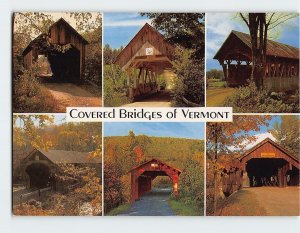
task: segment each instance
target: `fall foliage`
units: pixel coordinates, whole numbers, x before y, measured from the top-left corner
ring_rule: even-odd
[[[101,161],[102,155],[102,123],[80,123],[76,124],[70,123],[65,123],[63,118],[59,120],[53,116],[49,115],[14,115],[13,120],[13,186],[17,188],[21,187],[20,192],[14,190],[14,200],[18,201],[13,207],[13,211],[15,215],[101,215],[102,209],[102,190],[101,163],[92,165],[90,159],[95,158]],[[26,180],[22,173],[22,169],[24,159],[34,148],[39,150],[48,151],[59,150],[63,151],[86,152],[86,164],[82,163],[78,164],[68,164],[64,163],[52,164],[50,181],[55,180],[55,185],[51,185],[51,190],[46,192],[36,199],[34,198],[19,203],[18,198],[19,193],[28,193],[35,192],[36,189],[32,187],[26,187]],[[64,187],[57,190],[57,185]],[[47,188],[49,184],[44,184],[44,188]]]

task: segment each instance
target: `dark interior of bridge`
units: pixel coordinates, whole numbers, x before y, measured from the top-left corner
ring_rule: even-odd
[[[172,188],[172,181],[171,179],[165,172],[161,171],[145,171],[138,179],[138,190],[139,196],[141,196],[151,191],[153,187],[154,188],[162,188],[162,186],[156,183],[153,183],[154,180],[158,177],[164,177],[164,180],[169,180],[169,187]],[[164,183],[168,184],[165,182],[164,182]]]
[[[51,180],[49,167],[41,163],[35,163],[30,165],[26,168],[26,172],[29,176],[30,180],[30,188],[41,188],[49,186]]]
[[[248,161],[246,166],[246,170],[249,178],[250,187],[271,186],[279,186],[278,170],[288,163],[287,162],[287,161],[283,159],[275,158],[253,158]]]
[[[64,52],[60,52],[54,53],[48,56],[48,59],[50,63],[51,69],[53,73],[53,80],[56,82],[67,82],[78,83],[80,80],[80,51],[74,47],[71,47],[71,48]]]

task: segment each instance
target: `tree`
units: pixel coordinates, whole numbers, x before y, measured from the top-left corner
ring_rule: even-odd
[[[256,140],[255,136],[251,133],[254,131],[259,131],[260,127],[264,125],[268,126],[271,116],[234,116],[233,123],[207,123],[207,158],[211,161],[212,165],[210,168],[213,175],[213,210],[216,215],[217,210],[218,192],[218,181],[220,174],[221,170],[219,166],[219,161],[220,155],[225,155],[229,159],[233,159],[234,150],[238,150],[243,151],[248,143]]]
[[[205,48],[205,44],[204,40],[205,36],[205,31],[204,27],[205,21],[205,13],[141,13],[142,16],[146,16],[153,21],[151,22],[157,30],[162,31],[169,42],[175,45],[181,46],[187,49],[191,49],[194,51],[193,58],[198,59],[203,59],[204,55]]]
[[[246,13],[248,14],[238,13],[242,19],[246,24],[249,30],[251,39],[252,61],[252,65],[251,80],[254,81],[258,89],[261,89],[263,85],[263,79],[266,67],[266,59],[267,47],[268,31],[273,29],[279,25],[294,17],[298,16],[298,14],[276,13]]]
[[[298,156],[300,152],[299,146],[300,142],[300,137],[299,131],[300,121],[299,116],[293,115],[285,115],[281,116],[281,122],[275,122],[273,129],[271,130],[270,131],[274,137],[275,137],[279,144],[294,154]]]

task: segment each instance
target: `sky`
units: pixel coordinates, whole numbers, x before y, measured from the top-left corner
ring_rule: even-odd
[[[54,119],[53,124],[55,125],[59,125],[65,123],[66,123],[66,118],[65,114],[54,114],[52,115],[53,114],[49,115],[54,117]],[[23,126],[23,124],[19,121],[17,121],[16,124],[17,127]],[[37,126],[38,126],[38,120],[35,120],[33,119],[34,124]]]
[[[281,117],[279,116],[273,116],[273,117],[269,122],[269,126],[262,125],[260,128],[261,129],[257,132],[258,131],[252,131],[248,134],[256,136],[256,141],[251,143],[249,143],[247,142],[246,150],[250,149],[257,144],[267,138],[269,138],[274,141],[276,141],[276,140],[272,134],[268,132],[269,130],[273,128],[275,123],[277,122],[280,123],[281,121]]]
[[[214,56],[232,30],[240,31],[246,33],[250,33],[245,23],[236,18],[236,13],[206,13],[206,37],[207,35],[206,44],[207,48],[206,49],[206,64],[207,70],[216,69],[222,69],[218,61],[213,59]],[[274,38],[270,38],[282,43],[288,44],[295,47],[299,47],[299,18],[297,17],[287,22],[287,23],[277,27],[277,32],[281,31],[280,35],[277,33],[272,33]]]
[[[151,24],[151,20],[144,16],[140,16],[139,13],[105,13],[103,17],[103,25],[104,33],[103,44],[109,44],[113,48],[120,48],[121,46],[125,47],[128,43],[134,36],[142,27],[146,23]]]
[[[184,123],[172,123],[168,122],[160,123],[134,123],[104,123],[104,136],[126,136],[130,130],[133,130],[136,135],[144,134],[148,136],[167,137],[183,138],[198,139],[204,139],[204,123],[190,123],[192,122]]]

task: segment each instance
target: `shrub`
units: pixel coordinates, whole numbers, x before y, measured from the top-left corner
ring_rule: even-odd
[[[174,88],[172,98],[172,106],[190,106],[186,103],[185,99],[192,103],[196,105],[204,106],[204,65],[202,60],[194,60],[191,58],[193,51],[181,48],[177,48],[175,54],[175,58],[173,64],[173,70],[176,75],[174,82]]]
[[[233,107],[233,112],[258,112],[256,113],[265,112],[277,113],[284,112],[299,112],[299,105],[298,100],[293,102],[288,102],[284,100],[286,97],[284,93],[275,95],[273,93],[272,96],[268,90],[258,90],[254,83],[255,82],[250,82],[248,86],[241,87],[236,90],[233,95],[227,97],[224,101],[223,106],[229,106]]]
[[[127,83],[127,78],[126,74],[122,71],[120,67],[116,65],[106,65],[104,68],[104,102],[106,107],[115,107],[130,103],[130,99],[126,96],[128,88],[126,81]]]
[[[57,112],[57,104],[55,100],[49,91],[44,87],[40,83],[37,78],[38,67],[34,67],[30,70],[23,70],[20,74],[13,78],[13,112],[19,113],[30,112],[36,113],[51,112]]]

